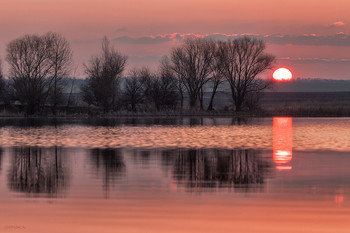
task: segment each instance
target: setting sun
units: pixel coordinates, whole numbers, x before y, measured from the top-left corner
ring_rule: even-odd
[[[292,78],[292,74],[290,70],[286,68],[280,68],[276,70],[275,70],[273,74],[273,79],[277,81],[290,81]]]

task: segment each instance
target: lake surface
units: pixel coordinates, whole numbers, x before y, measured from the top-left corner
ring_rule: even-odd
[[[278,118],[239,119],[219,118],[102,119],[73,121],[33,120],[22,120],[0,119],[0,232],[181,232],[346,232],[350,232],[350,118]]]

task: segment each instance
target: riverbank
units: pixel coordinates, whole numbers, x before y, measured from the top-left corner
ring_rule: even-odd
[[[46,114],[26,115],[23,113],[12,113],[4,111],[0,113],[0,119],[25,119],[29,118],[36,119],[60,119],[73,120],[97,118],[104,119],[127,118],[182,118],[180,117],[192,118],[211,117],[234,118],[269,117],[350,117],[350,106],[339,107],[339,106],[332,107],[328,106],[322,107],[317,107],[294,106],[290,107],[281,107],[275,108],[259,109],[252,111],[244,111],[240,112],[228,111],[210,111],[190,110],[166,111],[156,112],[152,111],[132,112],[123,111],[105,114],[99,113],[90,114],[84,113],[69,113],[61,112],[56,115],[50,114]]]

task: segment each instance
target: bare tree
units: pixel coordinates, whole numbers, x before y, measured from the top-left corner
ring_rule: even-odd
[[[143,67],[139,69],[134,69],[130,72],[130,76],[125,79],[125,85],[124,89],[123,96],[124,103],[130,106],[132,111],[136,111],[136,108],[138,104],[142,103],[145,99],[146,94],[145,89],[145,84],[150,81],[152,75],[148,68],[144,67]]]
[[[179,98],[177,86],[177,80],[174,76],[172,72],[168,72],[171,70],[165,68],[161,65],[158,73],[153,75],[146,81],[145,86],[145,93],[146,97],[153,103],[157,111],[168,108],[175,108],[177,104]]]
[[[26,35],[12,41],[7,45],[7,53],[6,60],[10,66],[9,76],[12,81],[12,84],[14,89],[14,93],[17,98],[22,104],[26,105],[26,112],[29,114],[33,114],[43,105],[46,98],[50,83],[50,79],[48,78],[51,74],[52,68],[52,64],[50,58],[50,44],[40,36],[36,35]]]
[[[250,93],[257,93],[269,87],[270,82],[258,78],[258,75],[267,70],[272,68],[272,65],[274,61],[274,56],[265,53],[265,43],[263,40],[250,37],[242,37],[226,42],[220,42],[219,45],[218,58],[221,65],[221,73],[230,85],[232,96],[235,106],[235,111],[241,111],[245,100]]]
[[[68,42],[62,35],[55,33],[50,33],[45,34],[46,40],[51,41],[51,51],[52,73],[52,78],[53,80],[51,84],[50,99],[52,103],[53,109],[53,113],[56,114],[57,110],[57,105],[63,101],[62,97],[64,85],[63,78],[68,76],[71,70],[72,64],[72,51],[70,46]]]
[[[172,68],[176,75],[179,80],[181,80],[187,91],[190,99],[190,106],[192,109],[195,105],[199,95],[202,87],[209,79],[212,74],[211,65],[214,59],[215,49],[215,43],[204,39],[195,38],[197,39],[190,39],[186,40],[182,46],[174,49],[171,53]]]
[[[213,61],[212,66],[212,72],[213,72],[209,83],[211,83],[212,87],[212,91],[209,104],[207,110],[210,111],[214,110],[213,105],[214,99],[217,92],[217,90],[219,86],[224,80],[224,78],[221,71],[222,67],[219,59],[217,58],[220,56],[217,56],[217,47],[216,47],[214,63]]]
[[[171,62],[167,56],[164,56],[161,61],[160,70],[162,76],[172,77],[171,79],[175,80],[174,81],[175,86],[177,89],[179,95],[178,95],[180,99],[180,107],[183,108],[184,100],[184,96],[185,88],[182,80],[178,75],[177,77],[175,73],[173,70]]]
[[[15,96],[23,105],[25,105],[27,114],[33,114],[39,110],[45,103],[53,88],[57,92],[57,79],[66,72],[71,60],[71,51],[68,42],[59,34],[49,32],[41,36],[37,35],[26,35],[10,42],[7,46],[7,53],[6,60],[10,65],[9,76]]]
[[[97,101],[95,100],[94,89],[93,91],[94,87],[92,86],[92,82],[87,82],[89,83],[83,84],[80,86],[80,90],[82,95],[82,100],[90,106],[91,105],[98,105]]]
[[[89,104],[93,104],[97,106],[102,107],[105,113],[115,109],[117,102],[118,98],[120,81],[120,77],[125,68],[127,57],[123,55],[112,46],[107,38],[104,38],[102,42],[102,53],[98,56],[92,57],[89,63],[85,65],[85,72],[88,76],[87,80],[87,84],[81,88],[82,92],[84,101]]]
[[[252,111],[258,109],[261,105],[261,100],[264,93],[260,91],[252,91],[247,94],[242,106],[248,110],[248,111]],[[269,89],[270,87],[270,82],[266,80],[258,79],[257,78],[256,82],[264,82],[260,85],[266,85]]]
[[[3,96],[5,87],[5,83],[2,71],[2,63],[0,59],[0,102],[3,98]]]

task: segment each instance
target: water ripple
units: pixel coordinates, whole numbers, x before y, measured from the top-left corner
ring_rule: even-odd
[[[44,147],[57,146],[72,147],[95,148],[122,147],[145,148],[224,148],[228,149],[239,148],[272,149],[272,127],[271,120],[267,120],[265,124],[228,125],[212,126],[163,126],[159,125],[150,127],[148,126],[117,126],[111,127],[97,126],[70,125],[35,127],[37,128],[5,127],[0,128],[0,142],[2,146],[37,146]],[[321,150],[350,151],[350,119],[345,118],[343,119],[293,119],[293,150]]]

